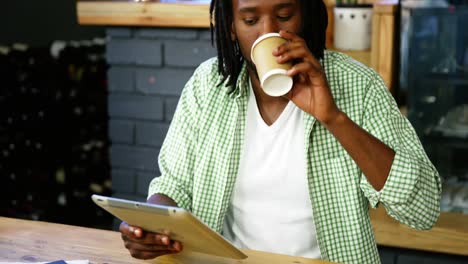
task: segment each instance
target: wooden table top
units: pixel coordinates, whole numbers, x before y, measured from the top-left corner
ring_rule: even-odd
[[[429,230],[417,230],[409,227],[398,222],[387,215],[383,206],[380,206],[377,210],[370,209],[370,216],[376,240],[378,245],[395,247],[426,251],[467,256],[468,256],[468,215],[466,214],[451,212],[443,212],[434,226]]]
[[[37,221],[23,220],[12,218],[0,217],[0,261],[9,262],[41,262],[59,260],[88,260],[92,264],[122,264],[135,263],[180,264],[184,263],[199,264],[272,264],[276,263],[287,264],[320,264],[331,263],[324,261],[269,253],[251,250],[241,250],[250,257],[244,260],[235,260],[200,254],[190,253],[166,256],[147,261],[133,259],[125,248],[118,232]]]

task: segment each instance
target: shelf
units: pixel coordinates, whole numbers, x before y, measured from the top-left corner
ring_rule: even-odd
[[[336,51],[344,53],[367,66],[371,67],[371,51],[369,50],[357,51],[341,50],[334,47],[330,47],[329,50]]]
[[[77,1],[77,15],[79,24],[84,25],[130,26],[148,26],[171,27],[198,28],[209,28],[210,23],[209,18],[209,4],[205,2],[190,3],[186,1],[172,1],[169,3],[157,1],[145,2],[101,1]]]

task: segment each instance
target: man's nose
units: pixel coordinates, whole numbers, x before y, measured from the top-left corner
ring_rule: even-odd
[[[279,28],[277,23],[275,19],[273,18],[268,18],[263,21],[263,30],[262,34],[272,33],[276,33],[279,32]]]

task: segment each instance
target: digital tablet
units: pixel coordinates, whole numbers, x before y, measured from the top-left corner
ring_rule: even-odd
[[[188,211],[182,208],[152,204],[98,195],[95,194],[90,198],[99,206],[119,219],[126,222],[130,225],[136,226],[148,231],[170,235],[171,239],[179,241],[183,243],[183,251],[191,251],[235,259],[244,259],[248,257],[245,254],[227,240],[204,223]]]

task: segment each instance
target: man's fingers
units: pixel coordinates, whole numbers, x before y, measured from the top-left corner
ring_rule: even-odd
[[[317,71],[314,66],[310,63],[306,62],[302,62],[302,63],[295,64],[292,68],[287,71],[287,74],[290,76],[294,76],[300,74],[298,73],[302,73],[306,75],[307,76],[309,75],[311,71],[317,72]],[[302,79],[301,79],[302,81],[304,80]]]
[[[170,237],[166,235],[153,233],[146,233],[142,236],[135,236],[133,235],[127,236],[123,234],[122,237],[125,241],[126,240],[137,243],[149,245],[155,244],[158,245],[162,245],[166,246],[170,245],[171,241]]]
[[[296,41],[300,42],[304,42],[304,40],[296,34],[292,32],[284,30],[280,30],[279,35],[280,33],[280,36],[292,42],[296,42]]]
[[[169,245],[171,241],[170,242],[170,238],[166,235],[158,234],[156,234],[154,238],[155,238],[156,241],[163,245]]]
[[[153,233],[149,232],[143,232],[142,228],[131,226],[124,222],[123,221],[119,227],[119,231],[121,232],[122,238],[125,241],[131,241],[143,244],[151,244],[166,245],[170,245],[171,241],[170,237],[164,234]]]
[[[138,259],[148,260],[149,259],[153,259],[159,256],[165,255],[167,254],[171,254],[178,253],[173,251],[167,250],[162,250],[160,251],[130,251],[131,256]]]
[[[177,241],[172,241],[169,248],[172,250],[178,251],[182,251],[183,247],[183,244],[181,242]]]
[[[119,230],[122,234],[127,236],[128,237],[141,237],[143,236],[143,232],[141,228],[128,225],[126,222],[122,222],[119,227]]]
[[[162,251],[166,250],[173,251],[177,250],[170,244],[171,245],[153,244],[148,244],[136,243],[132,241],[125,241],[124,244],[127,249],[134,251]]]
[[[157,233],[148,232],[144,232],[141,228],[133,226],[128,225],[126,222],[122,222],[119,227],[122,238],[124,242],[124,246],[128,249],[132,257],[139,259],[152,259],[162,255],[178,253],[183,249],[182,243],[178,241],[171,240],[169,235]]]

